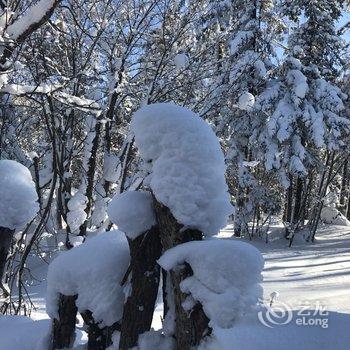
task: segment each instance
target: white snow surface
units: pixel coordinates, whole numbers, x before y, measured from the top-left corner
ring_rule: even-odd
[[[46,350],[49,346],[49,335],[51,323],[47,320],[32,321],[29,317],[21,316],[15,316],[1,315],[0,320],[0,350]]]
[[[152,197],[150,193],[145,191],[128,191],[116,195],[109,204],[108,209],[108,215],[111,221],[118,226],[118,229],[124,232],[130,239],[134,239],[141,234],[145,232],[156,224],[155,214],[153,208]]]
[[[158,201],[169,208],[176,219],[185,226],[198,229],[207,235],[213,235],[226,225],[228,216],[233,212],[224,175],[226,169],[223,154],[218,140],[210,126],[196,114],[186,108],[168,103],[159,103],[143,107],[134,114],[131,124],[131,128],[135,136],[135,143],[150,173],[148,180],[149,185]]]
[[[84,243],[68,251],[63,252],[49,265],[48,274],[46,308],[47,312],[51,318],[58,318],[58,312],[57,308],[59,293],[66,295],[78,295],[76,302],[79,311],[90,310],[93,314],[94,320],[104,325],[110,326],[122,317],[124,298],[123,289],[120,283],[128,267],[130,258],[128,244],[124,233],[117,231],[108,231],[100,234],[94,237],[89,239]]]
[[[193,275],[185,279],[181,284],[182,291],[191,295],[184,307],[190,310],[194,304],[194,300],[200,301],[206,314],[210,320],[212,325],[217,325],[223,328],[229,328],[242,315],[254,310],[259,298],[263,295],[260,283],[262,279],[261,273],[264,265],[264,261],[261,254],[253,245],[237,240],[221,240],[212,239],[203,241],[193,241],[179,245],[165,252],[157,262],[166,270],[170,270],[187,262],[193,270]]]
[[[9,160],[0,160],[0,226],[12,229],[18,229],[22,227],[34,218],[39,208],[37,201],[37,195],[34,182],[32,180],[31,173],[26,167],[15,161]]]

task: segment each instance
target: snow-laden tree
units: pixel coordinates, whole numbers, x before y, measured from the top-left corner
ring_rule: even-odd
[[[298,226],[305,206],[307,184],[304,179],[314,167],[322,171],[322,163],[325,152],[332,152],[341,150],[345,146],[344,136],[350,128],[349,120],[343,116],[345,96],[337,85],[335,79],[341,60],[342,42],[336,32],[336,21],[340,15],[340,2],[328,1],[321,1],[315,2],[303,1],[291,2],[287,1],[283,5],[282,9],[289,18],[300,23],[298,27],[293,28],[288,40],[288,51],[277,80],[271,82],[270,88],[261,95],[259,103],[264,111],[268,116],[265,144],[266,154],[265,164],[268,171],[275,169],[278,173],[280,180],[285,187],[289,186],[292,192],[295,185],[295,195],[290,191],[285,220]],[[304,18],[299,18],[303,14]]]
[[[258,168],[261,143],[261,136],[264,132],[266,116],[259,111],[259,106],[255,106],[255,97],[263,92],[266,88],[266,84],[273,74],[274,65],[271,60],[274,56],[274,50],[272,44],[272,34],[278,35],[280,29],[278,21],[272,20],[275,9],[270,1],[241,1],[233,3],[233,12],[235,17],[231,20],[233,27],[230,37],[228,56],[226,62],[229,74],[226,78],[228,86],[225,91],[226,97],[226,105],[222,110],[218,118],[218,132],[224,140],[227,148],[227,160],[229,164],[230,179],[234,178],[232,191],[235,195],[236,200],[235,223],[235,234],[248,233],[248,221],[252,219],[253,207],[249,204],[252,193],[251,189],[259,184],[254,175]],[[253,168],[251,162],[257,162]]]

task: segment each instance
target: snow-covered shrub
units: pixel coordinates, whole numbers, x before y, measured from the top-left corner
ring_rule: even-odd
[[[129,247],[124,233],[117,231],[109,231],[98,235],[88,240],[84,243],[68,251],[62,253],[50,264],[48,272],[47,305],[47,312],[51,318],[58,318],[58,302],[59,294],[68,295],[78,295],[76,302],[79,311],[82,312],[88,310],[92,312],[95,321],[100,322],[102,326],[109,326],[121,319],[123,311],[124,299],[123,289],[120,283],[126,271],[129,264]]]
[[[321,221],[325,223],[330,224],[342,226],[350,226],[350,221],[340,212],[333,206],[327,206],[322,209],[321,214]]]
[[[11,229],[20,228],[34,218],[39,208],[37,201],[37,195],[30,171],[24,166],[12,160],[0,160],[0,227],[5,227]]]
[[[199,229],[206,235],[216,234],[226,224],[228,216],[232,213],[232,208],[224,175],[226,169],[223,154],[217,137],[208,124],[196,114],[186,108],[167,103],[161,103],[145,106],[136,112],[132,119],[131,128],[135,136],[135,142],[146,167],[151,172],[145,183],[149,184],[157,200],[170,209],[175,218],[186,227]]]
[[[165,252],[158,262],[165,270],[171,270],[185,263],[189,264],[193,271],[193,275],[183,280],[180,286],[183,292],[190,294],[183,308],[190,310],[198,300],[203,305],[203,309],[213,325],[217,325],[223,328],[231,327],[234,321],[242,314],[249,313],[253,309],[262,293],[262,289],[259,283],[262,279],[261,274],[264,262],[260,252],[250,244],[234,240],[216,240],[194,241],[179,245]]]
[[[156,220],[153,208],[152,197],[149,192],[141,191],[128,191],[121,194],[118,194],[113,198],[108,207],[108,215],[111,221],[119,227],[117,228],[124,232],[129,238],[134,239],[139,235],[146,231],[156,224]]]

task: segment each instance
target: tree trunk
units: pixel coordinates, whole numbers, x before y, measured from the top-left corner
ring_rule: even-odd
[[[243,212],[245,200],[244,195],[244,189],[239,186],[238,185],[236,196],[237,196],[236,201],[236,205],[234,217],[234,236],[239,238],[242,234],[243,218]]]
[[[302,202],[302,197],[304,180],[300,177],[297,178],[296,187],[295,200],[294,207],[292,223],[294,225],[298,223],[300,219]]]
[[[292,218],[293,200],[293,176],[289,175],[290,184],[286,192],[286,200],[284,214],[284,221],[286,224],[285,232],[284,236],[287,240],[289,238],[289,234],[290,234],[289,230],[289,226],[291,223]]]
[[[347,213],[347,206],[349,191],[350,180],[350,176],[348,166],[349,168],[348,160],[345,160],[344,163],[343,168],[342,179],[340,197],[340,210],[345,216]]]
[[[75,329],[77,310],[75,303],[78,295],[67,296],[60,294],[59,299],[58,311],[59,319],[53,319],[53,329],[52,350],[59,349],[71,348],[73,345],[75,337]]]
[[[184,310],[182,306],[188,295],[182,292],[180,286],[182,281],[193,274],[191,267],[186,263],[184,268],[178,271],[170,271],[169,275],[172,283],[174,293],[175,315],[176,320],[175,333],[176,342],[178,350],[189,350],[193,347],[198,345],[203,338],[212,332],[208,325],[209,321],[203,310],[202,306],[199,302],[190,313]],[[197,230],[189,229],[181,231],[184,226],[178,223],[168,208],[159,203],[154,198],[154,203],[156,215],[159,227],[161,240],[164,251],[183,243],[190,241],[202,239],[202,233]]]
[[[2,279],[4,274],[7,257],[10,249],[13,235],[15,231],[8,228],[0,227],[0,283],[2,286]]]
[[[148,231],[133,240],[128,239],[130,250],[131,259],[129,271],[131,274],[131,294],[128,298],[124,307],[121,329],[121,333],[119,349],[125,350],[136,347],[139,335],[150,330],[157,296],[160,277],[160,268],[157,261],[161,254],[161,246],[158,227],[153,227]]]

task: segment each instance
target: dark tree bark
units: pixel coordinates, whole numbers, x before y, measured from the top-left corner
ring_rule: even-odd
[[[300,220],[301,211],[302,201],[302,197],[304,185],[304,180],[300,177],[298,177],[297,180],[296,184],[295,201],[294,207],[293,218],[292,223],[295,224]]]
[[[176,322],[175,337],[178,350],[190,350],[193,346],[197,346],[206,335],[210,334],[211,330],[209,326],[209,320],[203,310],[202,306],[199,302],[190,313],[184,310],[182,306],[188,295],[181,291],[180,284],[183,280],[193,274],[191,267],[185,263],[185,267],[179,271],[170,271],[169,275],[172,283],[174,294],[175,314]],[[158,202],[154,200],[155,211],[159,227],[161,240],[164,251],[183,243],[195,240],[202,240],[202,233],[197,230],[189,229],[181,231],[183,225],[179,224],[172,214],[169,209]]]
[[[342,179],[340,197],[340,210],[345,216],[347,213],[347,205],[349,193],[350,179],[349,167],[349,163],[347,159],[344,162],[342,175]]]
[[[139,236],[135,240],[128,239],[130,250],[131,260],[130,267],[128,271],[131,275],[131,285],[132,291],[125,304],[124,309],[121,327],[121,333],[119,349],[124,350],[130,349],[137,345],[139,335],[150,330],[157,296],[160,277],[160,268],[157,261],[161,254],[161,246],[158,227],[155,226],[145,233]]]
[[[87,350],[104,350],[109,347],[112,343],[112,335],[114,331],[120,331],[120,325],[118,321],[111,326],[100,327],[99,323],[94,321],[91,311],[87,310],[81,314],[84,321],[87,326],[88,339],[88,343]]]
[[[10,249],[13,235],[15,231],[8,228],[0,227],[0,286],[2,286],[2,279],[4,274],[7,257]]]
[[[289,177],[290,183],[288,188],[286,192],[286,199],[284,215],[284,220],[287,224],[285,232],[285,238],[288,239],[289,235],[288,224],[290,224],[292,219],[293,198],[293,177],[290,175]]]
[[[67,296],[60,294],[59,298],[59,302],[58,309],[59,319],[53,319],[53,327],[52,350],[59,349],[71,348],[74,342],[75,336],[75,326],[76,322],[77,308],[75,302],[77,298],[77,295]]]
[[[92,144],[91,154],[88,162],[87,181],[87,185],[85,194],[87,198],[87,204],[85,210],[87,216],[85,221],[80,227],[79,232],[79,236],[86,236],[88,221],[90,218],[91,211],[93,204],[94,182],[97,163],[98,152],[100,140],[102,129],[100,118],[96,119],[95,131],[95,135]]]

